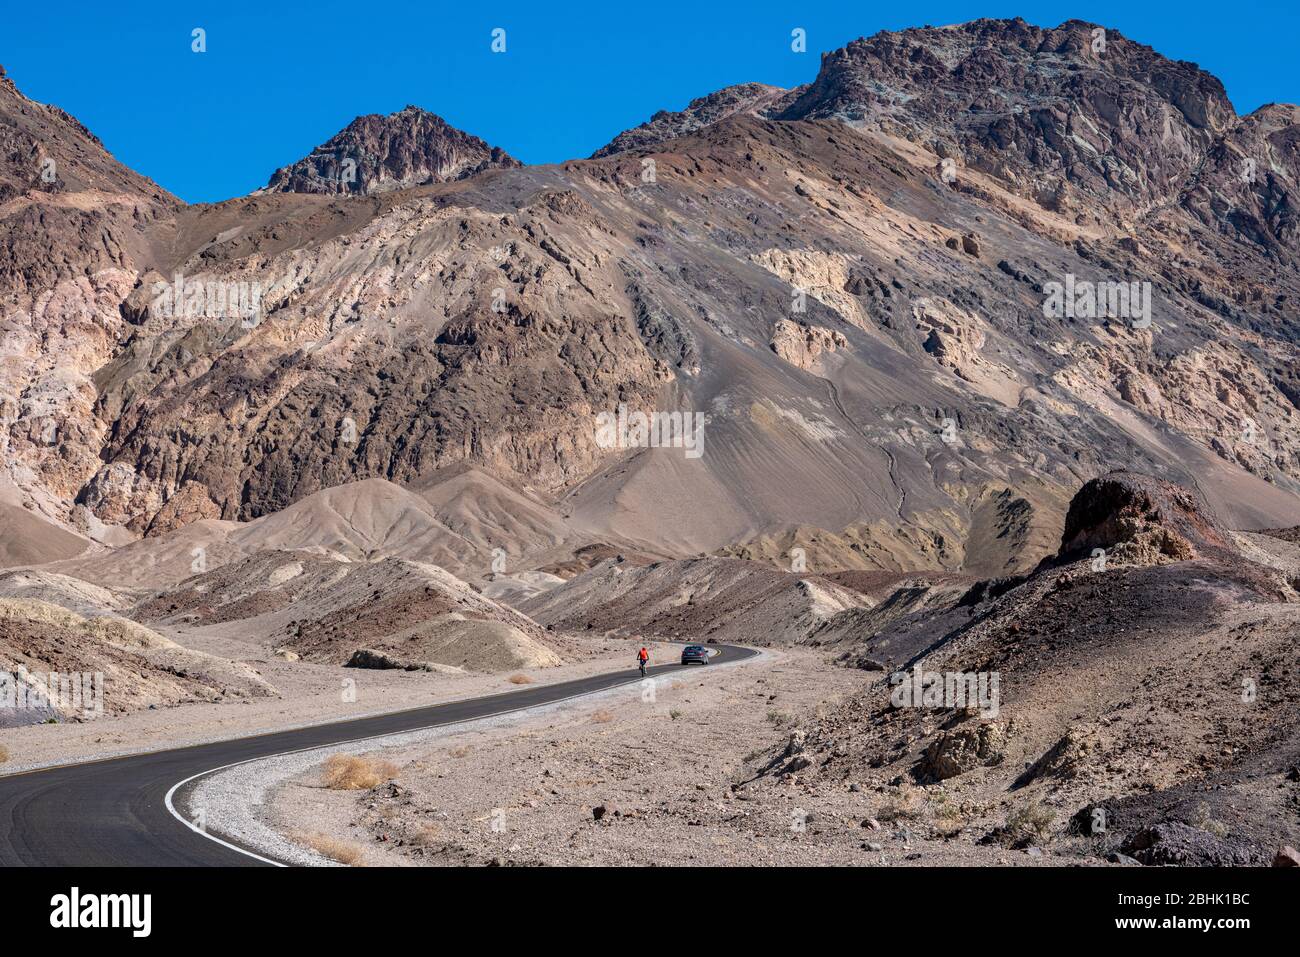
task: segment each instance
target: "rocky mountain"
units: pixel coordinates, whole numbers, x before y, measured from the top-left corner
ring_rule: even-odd
[[[447,124],[440,116],[409,105],[401,111],[386,116],[375,114],[355,118],[347,127],[299,161],[274,172],[265,191],[278,192],[363,195],[461,179],[489,168],[512,167],[521,165],[502,150]]]
[[[119,307],[168,242],[183,204],[155,184],[117,162],[90,131],[63,110],[26,99],[7,76],[0,77],[0,511],[6,531],[22,528],[29,542],[18,553],[51,556],[79,540],[57,526],[85,528],[91,517],[79,522],[71,513],[79,490],[104,462],[99,458],[110,424],[94,410],[99,393],[92,376],[119,352],[128,324]]]
[[[791,90],[759,83],[745,83],[731,86],[691,101],[684,110],[673,112],[661,110],[640,126],[624,132],[593,154],[592,158],[600,158],[627,150],[650,147],[696,131],[735,115],[748,115],[766,118],[780,113],[802,92],[803,87]]]
[[[861,792],[882,794],[914,829],[1019,850],[1047,845],[1059,862],[1087,858],[1153,865],[1268,865],[1293,838],[1296,765],[1300,752],[1296,718],[1300,689],[1286,671],[1294,656],[1300,550],[1276,537],[1230,533],[1194,489],[1115,471],[1085,484],[1070,505],[1058,553],[1028,576],[977,585],[942,609],[930,608],[857,634],[851,660],[878,660],[886,668],[846,700],[808,718],[766,767],[773,778],[833,786],[853,781]],[[984,677],[985,683],[962,699],[914,708],[925,683],[950,675]],[[922,786],[940,784],[947,809],[927,812]],[[1089,555],[1092,548],[1105,550],[1105,562]]]
[[[1020,21],[981,20],[958,27],[912,29],[859,40],[826,56],[817,79],[779,116],[794,120],[831,118],[865,126],[924,145],[933,152],[991,175],[1046,209],[1071,211],[1086,205],[1095,221],[1114,208],[1140,212],[1175,195],[1217,139],[1237,123],[1221,82],[1189,63],[1173,62],[1117,33],[1074,20],[1050,31]]]
[[[457,567],[484,568],[500,546],[516,568],[562,562],[559,550],[606,542],[674,559],[716,553],[789,565],[799,551],[812,570],[930,568],[993,575],[1029,570],[1052,551],[1073,492],[1085,481],[1120,466],[1196,488],[1230,529],[1300,524],[1300,357],[1297,353],[1294,108],[1273,106],[1239,118],[1214,77],[1098,27],[1074,21],[1046,30],[1014,19],[880,34],[827,55],[809,86],[790,91],[754,84],[728,88],[620,136],[593,159],[526,168],[418,110],[361,119],[254,196],[187,208],[127,177],[113,196],[110,244],[67,245],[59,269],[11,244],[3,268],[24,277],[25,306],[7,305],[4,321],[20,343],[4,384],[9,481],[42,516],[104,543],[171,534],[195,521],[251,522],[331,487],[376,477],[418,491],[452,468],[469,464],[503,486],[492,496],[529,514],[482,524]],[[619,409],[703,414],[700,454],[638,441],[600,442],[596,422]],[[55,139],[86,144],[73,121],[12,94],[4,115],[43,117]],[[82,218],[88,200],[59,201],[34,186],[5,205]],[[356,183],[337,178],[347,158],[356,159]],[[85,155],[109,170],[112,158],[85,145]],[[504,540],[522,527],[536,548]],[[167,291],[182,276],[185,307]]]

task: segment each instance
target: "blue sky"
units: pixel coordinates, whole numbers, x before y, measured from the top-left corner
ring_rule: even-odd
[[[815,77],[820,53],[879,30],[1017,15],[1045,27],[1073,18],[1102,23],[1175,59],[1192,60],[1222,79],[1239,113],[1271,101],[1300,102],[1300,76],[1293,51],[1300,15],[1294,4],[1146,3],[913,2],[892,4],[799,2],[682,3],[671,0],[612,0],[602,3],[367,3],[326,0],[254,4],[160,0],[111,2],[9,3],[0,35],[0,59],[25,95],[66,109],[93,130],[119,159],[190,202],[222,200],[264,185],[270,173],[326,140],[358,114],[396,111],[411,102],[531,163],[587,156],[625,128],[637,125],[659,109],[680,109],[691,99],[727,85],[751,80],[791,87]],[[808,53],[792,53],[789,34],[795,26],[807,30]],[[191,53],[191,30],[206,29],[207,53]],[[491,53],[491,31],[506,29],[506,54]]]

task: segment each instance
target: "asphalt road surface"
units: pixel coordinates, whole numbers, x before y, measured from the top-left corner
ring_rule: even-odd
[[[635,668],[608,674],[393,713],[227,741],[64,766],[0,777],[0,866],[246,866],[266,863],[196,832],[167,809],[166,798],[175,785],[225,766],[281,753],[338,744],[389,734],[438,726],[520,710],[641,680]],[[754,650],[717,644],[712,662],[737,661],[757,654]],[[679,664],[649,667],[650,675],[682,670]],[[173,800],[179,810],[190,782]]]

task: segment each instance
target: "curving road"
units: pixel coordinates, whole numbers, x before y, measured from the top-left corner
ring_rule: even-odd
[[[0,777],[0,866],[242,866],[271,864],[201,834],[173,815],[167,808],[168,796],[176,786],[232,764],[284,753],[493,716],[584,695],[641,680],[636,670],[624,671],[382,715],[189,747],[63,766]],[[712,662],[741,660],[758,654],[751,649],[718,645]],[[681,670],[681,664],[650,667],[651,675]]]

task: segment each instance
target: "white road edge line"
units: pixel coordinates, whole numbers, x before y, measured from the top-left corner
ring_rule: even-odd
[[[229,849],[276,867],[288,867],[285,863],[268,858],[224,840],[208,832],[181,815],[174,806],[173,798],[177,791],[185,785],[200,778],[246,764],[264,760],[365,741],[441,728],[446,728],[565,702],[603,693],[645,680],[638,676],[627,681],[604,688],[556,699],[546,702],[514,708],[453,722],[437,724],[374,735],[292,750],[247,759],[197,773],[172,786],[165,796],[165,805],[170,814],[195,833]],[[739,660],[743,661],[750,657],[761,659],[765,655],[763,649],[750,649],[757,653]],[[715,654],[721,654],[720,650],[714,649]]]
[[[165,804],[168,811],[179,821],[196,833],[225,847],[275,867],[287,867],[284,863],[267,858],[230,843],[209,833],[178,813],[173,803],[173,796],[179,788],[200,777],[219,772],[238,765],[249,762],[244,761],[201,772],[176,784],[170,789],[165,797]]]

